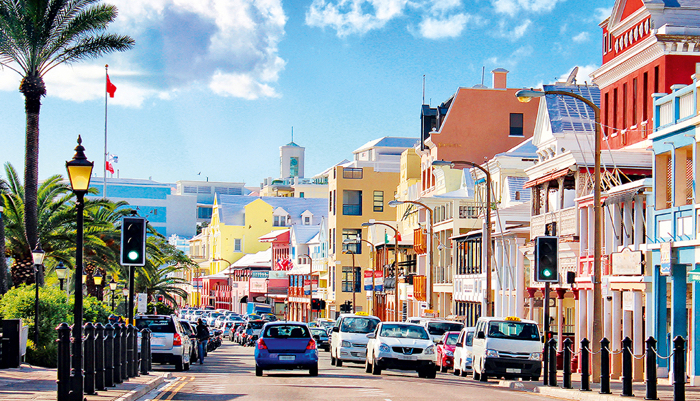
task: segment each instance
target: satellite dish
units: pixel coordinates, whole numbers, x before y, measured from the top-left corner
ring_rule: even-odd
[[[580,67],[576,66],[569,75],[566,81],[566,84],[569,85],[575,85],[576,83],[576,78],[579,68]]]

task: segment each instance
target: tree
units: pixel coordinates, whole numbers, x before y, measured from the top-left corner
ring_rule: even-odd
[[[39,237],[38,216],[38,175],[39,121],[41,98],[47,94],[43,76],[58,65],[92,59],[117,51],[125,51],[133,47],[134,41],[130,36],[110,34],[104,32],[117,15],[116,7],[106,4],[98,4],[100,0],[0,0],[0,65],[18,73],[22,78],[19,88],[25,99],[26,126],[25,139],[24,201],[25,205],[24,222],[27,243],[34,247]]]
[[[6,181],[0,179],[0,209],[3,209],[0,213],[0,295],[5,294],[8,289],[8,271],[6,250],[5,241],[4,212],[3,214],[4,208],[4,195],[8,189]]]

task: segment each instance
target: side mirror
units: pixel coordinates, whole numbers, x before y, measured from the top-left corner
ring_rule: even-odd
[[[332,332],[339,332],[339,327],[335,326],[332,328]]]
[[[485,339],[485,333],[483,331],[479,331],[477,334],[476,338],[479,339]]]
[[[376,338],[375,333],[370,333],[366,335],[366,337],[372,339]]]
[[[461,343],[457,343],[456,342],[455,347],[462,347],[462,344]]]
[[[441,340],[436,343],[438,345],[442,345],[443,343],[443,341]]]

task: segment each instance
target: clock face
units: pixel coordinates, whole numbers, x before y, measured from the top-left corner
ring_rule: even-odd
[[[296,166],[298,163],[298,159],[296,158],[291,158],[290,163],[291,166]]]

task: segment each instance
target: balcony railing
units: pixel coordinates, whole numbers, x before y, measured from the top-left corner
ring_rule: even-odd
[[[553,223],[556,225],[556,233],[549,233],[549,235],[557,234],[558,236],[577,235],[577,207],[573,207],[531,217],[531,237],[543,236],[547,231],[547,226]]]
[[[351,215],[358,216],[362,215],[362,208],[361,204],[343,204],[343,215]]]
[[[594,258],[591,254],[590,256],[580,257],[578,261],[577,277],[589,277],[593,275],[593,268]],[[606,276],[611,274],[610,255],[603,255],[601,258],[601,275]]]

